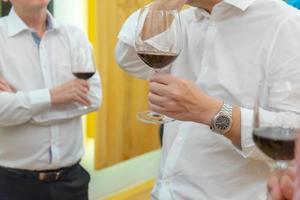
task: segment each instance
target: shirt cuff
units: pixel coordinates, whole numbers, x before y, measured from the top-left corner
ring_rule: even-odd
[[[241,110],[241,148],[237,148],[236,146],[236,149],[242,156],[246,158],[251,156],[255,151],[256,147],[255,148],[255,144],[252,138],[253,127],[253,110],[248,109],[244,108],[240,108]]]
[[[32,115],[35,115],[42,112],[46,111],[51,108],[51,98],[49,89],[40,89],[42,90],[37,90],[30,92],[29,91],[29,96],[30,104]]]

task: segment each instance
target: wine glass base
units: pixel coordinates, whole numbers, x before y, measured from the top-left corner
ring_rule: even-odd
[[[158,124],[163,124],[175,121],[175,120],[164,115],[160,114],[150,111],[144,111],[146,112],[141,112],[137,114],[137,119],[145,123]]]

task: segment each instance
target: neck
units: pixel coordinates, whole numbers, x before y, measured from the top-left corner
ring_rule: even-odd
[[[41,37],[43,36],[46,30],[47,8],[43,8],[38,10],[31,10],[19,9],[15,7],[16,8],[14,8],[17,14],[24,22],[27,26],[33,29],[37,32],[38,36]]]
[[[206,10],[207,10],[210,14],[213,8],[217,3],[221,2],[221,0],[188,0],[188,4],[195,7],[202,8]]]

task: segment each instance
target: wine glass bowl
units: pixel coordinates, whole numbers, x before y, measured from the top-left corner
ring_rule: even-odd
[[[297,131],[299,131],[295,128],[270,127],[269,127],[266,127],[262,128],[258,128],[254,130],[253,138],[255,142],[259,149],[261,149],[266,155],[274,160],[283,161],[289,161],[294,159],[295,139],[296,139]]]
[[[155,73],[159,73],[161,69],[171,65],[176,59],[179,55],[182,49],[182,33],[180,17],[178,10],[174,10],[154,9],[150,6],[146,6],[140,10],[136,31],[135,42],[135,50],[139,58],[149,67],[153,69]],[[150,111],[144,111],[137,114],[138,119],[146,123],[157,123],[161,124],[173,121],[173,119],[163,115]]]
[[[294,158],[295,150],[295,142],[300,129],[300,114],[298,109],[300,105],[292,106],[292,100],[287,99],[285,103],[281,98],[281,101],[273,100],[275,101],[270,101],[272,98],[272,90],[266,82],[260,84],[258,91],[254,108],[253,127],[253,140],[256,145],[264,154],[270,158],[275,161],[275,169],[284,169],[288,167]],[[297,96],[298,92],[295,87],[290,87],[292,83],[286,81],[281,84],[281,87],[286,87],[285,91],[285,95],[293,100],[293,96]]]

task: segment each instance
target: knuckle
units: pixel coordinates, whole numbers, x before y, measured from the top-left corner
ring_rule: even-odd
[[[170,93],[171,98],[176,99],[178,99],[180,96],[180,92],[177,90],[172,90]]]
[[[148,98],[150,102],[153,101],[153,95],[154,94],[150,93],[148,94]]]
[[[177,104],[175,102],[171,101],[170,100],[167,104],[168,109],[169,108],[173,108],[176,107]]]

